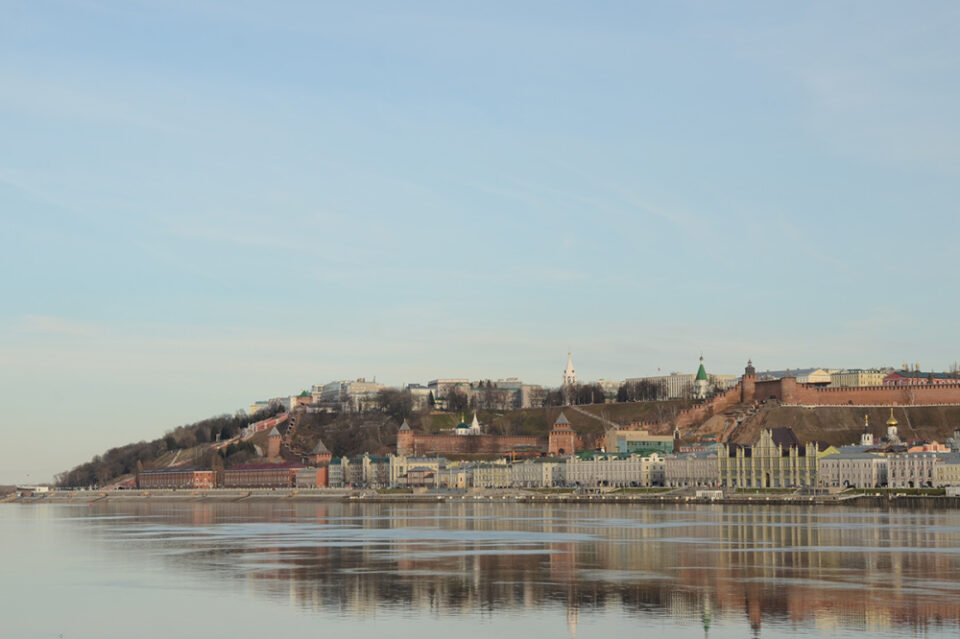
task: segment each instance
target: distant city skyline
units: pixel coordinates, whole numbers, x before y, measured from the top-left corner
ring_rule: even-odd
[[[443,376],[518,378],[555,386],[570,350],[582,380],[696,371],[701,351],[710,373],[740,374],[749,357],[760,370],[819,365],[869,367],[919,361],[925,369],[946,370],[955,360],[958,272],[953,268],[960,229],[960,60],[955,35],[960,9],[955,3],[623,4],[542,3],[305,5],[281,2],[262,8],[232,3],[82,3],[66,1],[10,4],[0,25],[0,255],[5,303],[0,310],[0,383],[6,402],[0,481],[44,480],[111,447],[158,436],[172,427],[331,379],[374,377],[393,386]]]

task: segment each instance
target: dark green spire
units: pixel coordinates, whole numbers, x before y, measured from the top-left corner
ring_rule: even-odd
[[[694,380],[699,381],[708,381],[708,377],[703,363],[703,358],[701,355],[699,369]]]

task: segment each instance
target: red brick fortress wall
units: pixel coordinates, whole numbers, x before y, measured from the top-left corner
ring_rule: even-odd
[[[758,401],[774,399],[786,404],[795,404],[815,406],[848,405],[960,405],[960,383],[951,383],[934,385],[902,386],[882,386],[847,388],[833,388],[797,383],[795,378],[783,378],[776,380],[755,382],[753,398]],[[749,401],[745,396],[744,401]]]
[[[546,449],[548,445],[547,437],[479,435],[466,436],[446,435],[425,435],[413,433],[411,450],[397,452],[421,456],[439,454],[498,454],[509,453],[519,448],[531,448]]]
[[[785,393],[782,402],[790,404],[817,405],[897,405],[905,406],[916,405],[960,405],[960,383],[953,383],[938,385],[905,386],[901,387],[881,386],[854,388],[825,388],[801,384],[796,384],[795,380],[788,378],[780,381],[787,382],[784,386]]]
[[[738,384],[723,393],[704,403],[684,410],[677,416],[676,422],[676,426],[682,430],[692,425],[701,423],[713,415],[718,413],[733,405],[740,403],[742,392],[741,384]]]

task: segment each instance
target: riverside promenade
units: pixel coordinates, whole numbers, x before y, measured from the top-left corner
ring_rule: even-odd
[[[580,494],[571,492],[512,489],[462,492],[405,492],[340,489],[284,489],[130,490],[99,491],[93,490],[58,490],[30,495],[8,495],[2,502],[26,504],[60,503],[91,504],[101,502],[136,502],[157,501],[186,503],[277,502],[302,503],[327,501],[353,503],[471,503],[494,502],[535,503],[666,505],[688,504],[775,506],[791,506],[904,507],[960,509],[960,497],[935,495],[913,495],[891,492],[869,494],[853,493],[818,494],[814,495],[789,493],[740,493],[732,491],[721,491],[709,496],[698,496],[685,491],[626,493],[615,492]]]

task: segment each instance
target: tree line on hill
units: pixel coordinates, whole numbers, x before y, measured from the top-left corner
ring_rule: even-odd
[[[277,404],[249,416],[242,410],[231,416],[226,414],[206,419],[196,423],[177,427],[160,438],[148,442],[142,441],[111,449],[89,461],[57,475],[55,480],[59,487],[81,487],[101,485],[113,478],[134,472],[167,452],[194,447],[200,444],[229,439],[237,435],[248,425],[283,412],[283,408]],[[244,453],[252,457],[252,446],[238,448],[234,453]]]
[[[450,389],[445,399],[447,412],[460,413],[476,410],[508,411],[516,408],[514,391],[499,388],[488,380],[481,383],[472,395],[457,387]],[[532,398],[532,407],[548,407],[568,405],[585,405],[605,402],[607,398],[604,388],[597,383],[587,384],[574,384],[551,390],[544,390],[541,396]],[[378,393],[376,405],[380,410],[400,422],[416,413],[414,398],[409,391],[386,388]],[[636,380],[624,383],[619,387],[616,397],[617,402],[659,401],[667,399],[667,390],[665,384],[646,380]],[[433,409],[435,402],[431,393],[428,406]]]

